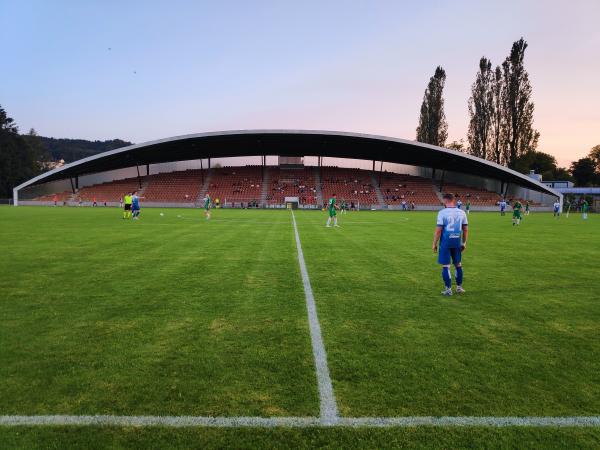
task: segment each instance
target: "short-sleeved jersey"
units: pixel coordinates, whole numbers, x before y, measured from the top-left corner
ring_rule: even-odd
[[[206,196],[204,199],[204,207],[205,209],[209,209],[211,204],[211,201],[210,196]]]
[[[335,209],[336,199],[334,198],[330,198],[328,204],[328,208],[331,210]]]
[[[466,205],[466,210],[469,210],[471,205],[470,202],[467,202]]]
[[[519,212],[522,208],[522,204],[518,201],[516,201],[513,206],[513,210],[518,210]]]
[[[126,204],[131,204],[132,202],[132,196],[128,195],[125,195],[123,199],[125,205]]]
[[[526,202],[525,206],[525,210],[528,211],[529,211],[530,207],[530,203],[528,202]]]
[[[457,208],[460,209],[461,209],[462,205],[462,201],[459,200],[456,204]]]
[[[440,246],[447,248],[457,248],[461,247],[462,241],[461,237],[463,225],[468,225],[467,217],[465,212],[455,207],[450,208],[445,208],[439,211],[437,218],[437,226],[442,228],[442,232],[440,242]]]
[[[138,209],[139,207],[139,198],[137,195],[133,195],[130,199],[133,207],[135,208],[133,209]]]
[[[557,212],[558,212],[560,208],[560,204],[559,202],[555,202],[553,206],[554,207],[554,211]]]
[[[501,201],[499,204],[501,209],[503,210],[505,209],[507,205],[506,201]]]
[[[587,213],[589,209],[589,203],[588,205],[587,201],[584,201],[584,202],[582,206],[582,212]]]

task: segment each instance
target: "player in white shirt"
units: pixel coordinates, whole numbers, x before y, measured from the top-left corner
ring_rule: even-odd
[[[560,201],[559,203],[558,201],[553,204],[553,216],[558,218],[559,216],[560,218]]]
[[[505,209],[506,211],[507,202],[503,198],[499,203],[501,216],[504,216],[505,214]]]
[[[463,280],[463,273],[461,259],[462,253],[465,249],[467,244],[468,228],[468,221],[465,212],[457,208],[452,194],[445,194],[443,198],[446,207],[438,212],[437,223],[432,247],[433,251],[438,253],[438,262],[442,267],[442,277],[445,285],[445,289],[441,294],[447,296],[452,296],[452,284],[450,272],[450,268],[451,262],[455,267],[456,293],[465,293],[465,291],[462,286]]]

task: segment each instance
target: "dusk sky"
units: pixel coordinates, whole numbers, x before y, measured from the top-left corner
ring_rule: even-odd
[[[468,122],[467,102],[481,56],[488,56],[496,66],[508,55],[512,42],[523,36],[529,44],[525,62],[532,83],[535,106],[534,126],[542,133],[538,150],[553,154],[563,166],[587,154],[600,140],[600,0],[423,1],[419,2],[383,1],[218,1],[18,1],[0,0],[0,37],[3,42],[0,93],[0,103],[17,122],[22,133],[33,127],[44,136],[93,139],[122,139],[139,142],[183,134],[218,130],[264,128],[318,129],[361,132],[413,139],[424,89],[438,64],[447,71],[445,98],[450,140],[465,138]]]

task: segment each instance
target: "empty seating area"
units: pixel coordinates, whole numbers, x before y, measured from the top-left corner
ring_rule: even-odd
[[[174,172],[168,172],[142,177],[142,187],[140,191],[138,178],[131,178],[84,187],[74,194],[69,191],[36,197],[36,201],[53,202],[81,202],[88,204],[95,200],[99,205],[105,202],[116,203],[128,192],[139,190],[144,202],[167,203],[197,203],[205,193],[204,185],[214,201],[223,206],[237,206],[251,204],[283,205],[286,197],[299,197],[301,205],[317,205],[321,199],[325,203],[335,192],[339,201],[345,200],[349,206],[378,206],[381,198],[387,206],[399,207],[405,202],[408,208],[420,206],[438,208],[441,204],[438,187],[428,178],[388,172],[373,174],[370,170],[330,167],[298,167],[290,168],[275,166],[241,166],[209,169],[202,172],[198,169]],[[472,206],[495,206],[502,199],[497,193],[453,183],[443,185],[443,193],[452,193],[465,203],[469,200]]]
[[[244,166],[242,167],[228,167],[215,169],[211,169],[210,181],[208,191],[213,201],[219,199],[219,203],[223,205],[226,203],[237,203],[258,202],[261,200],[263,180],[263,171],[261,166]]]
[[[452,193],[465,204],[468,200],[474,206],[495,206],[501,199],[499,194],[481,189],[450,183],[444,185],[442,189],[443,193]]]
[[[385,172],[381,176],[381,184],[380,189],[386,205],[401,205],[404,200],[409,207],[413,202],[416,206],[425,205],[440,205],[440,201],[434,190],[434,186],[431,179],[408,175]]]
[[[143,178],[148,182],[144,192],[143,197],[146,202],[163,202],[186,203],[195,203],[201,193],[202,185],[202,175],[200,170],[187,170],[185,171],[162,173]]]
[[[349,205],[352,203],[359,203],[365,205],[375,205],[379,204],[376,192],[371,176],[371,172],[366,170],[331,167],[321,167],[321,186],[323,198],[325,202],[335,193],[337,196],[338,200],[345,200]]]
[[[75,200],[80,200],[83,202],[93,202],[95,198],[98,203],[105,202],[119,202],[122,197],[127,193],[132,191],[139,190],[139,183],[137,178],[129,178],[127,179],[119,180],[81,188],[77,193]]]
[[[317,200],[317,193],[314,167],[294,168],[269,167],[269,189],[267,193],[266,200],[267,204],[283,204],[285,201],[285,197],[299,197],[301,204],[315,205]]]
[[[38,201],[42,201],[46,202],[51,201],[63,202],[69,200],[70,196],[72,195],[72,191],[64,191],[64,192],[53,194],[46,195],[37,197],[33,200]]]

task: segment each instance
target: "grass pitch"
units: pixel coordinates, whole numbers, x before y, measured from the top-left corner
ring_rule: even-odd
[[[1,208],[0,218],[0,415],[70,414],[248,416],[318,416],[319,402],[303,292],[289,211],[216,210],[208,223],[197,210],[144,209],[140,222],[124,221],[115,208]],[[441,276],[431,246],[435,213],[363,212],[340,216],[341,229],[326,229],[324,212],[298,211],[296,218],[317,307],[338,407],[342,416],[579,416],[600,414],[600,308],[599,300],[600,218],[592,215],[585,223],[578,214],[554,220],[550,214],[534,213],[514,228],[508,215],[471,213],[469,246],[464,256],[466,296],[441,297]],[[9,447],[56,446],[122,447],[261,446],[367,446],[419,445],[448,447],[497,445],[590,447],[600,445],[599,429],[428,429],[364,430],[348,429],[272,430],[156,429],[41,427],[0,428],[0,441]]]

